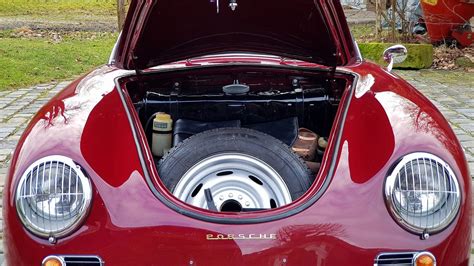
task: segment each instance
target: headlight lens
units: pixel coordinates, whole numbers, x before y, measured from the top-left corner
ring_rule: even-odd
[[[81,170],[80,167],[69,158],[62,156],[48,156],[37,161],[30,166],[24,173],[19,182],[16,193],[16,201],[18,214],[25,227],[33,233],[42,237],[61,237],[73,231],[84,218],[89,208],[92,194],[90,181]]]
[[[400,224],[408,230],[417,233],[433,233],[441,231],[449,225],[455,217],[459,209],[460,203],[460,194],[459,185],[457,179],[449,165],[438,157],[427,153],[413,153],[406,156],[401,159],[387,178],[385,186],[385,195],[388,206],[393,215]]]

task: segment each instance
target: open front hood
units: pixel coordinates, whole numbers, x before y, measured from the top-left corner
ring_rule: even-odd
[[[330,14],[336,18],[338,14],[331,14],[331,10],[340,9],[339,1],[311,0],[172,0],[133,0],[127,18],[115,55],[115,66],[126,69],[145,69],[150,67],[204,55],[234,52],[255,53],[273,55],[306,61],[332,67],[343,63],[341,42],[336,36],[340,35],[329,20]],[[235,11],[229,6],[236,1]]]

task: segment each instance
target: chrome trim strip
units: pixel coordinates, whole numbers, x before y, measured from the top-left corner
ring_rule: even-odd
[[[67,259],[80,259],[85,258],[92,259],[96,259],[99,266],[101,266],[105,265],[105,261],[99,256],[95,255],[60,255],[60,257],[66,261],[66,266],[67,266]]]
[[[115,64],[117,55],[116,55],[118,48],[119,43],[121,38],[122,32],[121,30],[120,32],[115,43],[110,55],[108,61],[107,65],[111,66],[111,65]]]
[[[361,51],[360,53],[360,49],[358,45],[357,40],[356,42],[354,38],[353,37],[354,41],[353,40],[354,44],[354,45],[356,56],[360,61],[363,61],[364,59],[362,56]]]

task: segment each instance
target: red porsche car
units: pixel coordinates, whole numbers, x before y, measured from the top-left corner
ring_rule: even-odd
[[[75,81],[40,109],[25,131],[13,156],[4,191],[3,205],[5,258],[8,265],[375,265],[468,265],[471,241],[471,179],[463,151],[449,124],[432,103],[406,82],[390,71],[393,64],[404,60],[407,52],[403,46],[393,46],[383,53],[390,65],[385,68],[363,61],[349,30],[339,1],[221,0],[138,0],[132,1],[125,25],[108,64]]]

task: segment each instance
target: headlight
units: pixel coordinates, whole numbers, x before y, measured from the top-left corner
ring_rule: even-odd
[[[454,219],[458,212],[460,204],[460,191],[457,179],[449,165],[438,157],[427,153],[413,153],[404,157],[397,164],[386,180],[385,187],[385,195],[388,207],[394,217],[403,227],[412,232],[417,233],[435,233],[440,231],[447,227]]]
[[[92,194],[90,181],[81,170],[80,167],[69,158],[62,156],[48,156],[35,162],[25,171],[20,180],[16,192],[16,205],[17,211],[22,222],[27,229],[38,236],[45,237],[59,237],[67,235],[77,228],[79,224],[84,218],[89,208]]]

